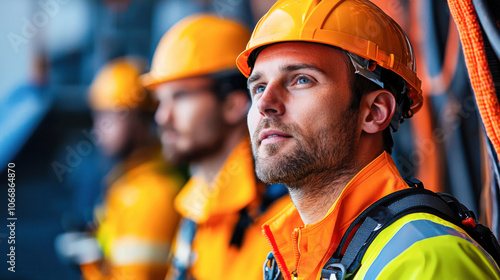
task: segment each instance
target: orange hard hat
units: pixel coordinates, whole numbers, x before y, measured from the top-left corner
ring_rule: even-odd
[[[235,61],[239,53],[244,49],[250,37],[250,31],[240,24],[234,21],[217,17],[209,14],[194,14],[183,19],[173,26],[161,39],[155,51],[150,72],[142,76],[142,81],[144,86],[151,88],[163,82],[190,77],[206,75],[228,71],[237,71]]]
[[[113,60],[104,66],[98,73],[94,79],[90,88],[89,97],[90,108],[94,110],[127,110],[134,109],[152,111],[156,109],[156,104],[148,92],[141,84],[139,79],[140,75],[145,69],[145,63],[138,58],[128,57],[124,57]]]
[[[250,56],[254,50],[271,44],[283,42],[312,42],[335,46],[369,61],[375,61],[379,66],[395,73],[407,82],[407,93],[411,100],[410,108],[413,113],[419,110],[422,105],[423,99],[421,89],[421,82],[416,75],[416,66],[414,53],[408,38],[400,26],[373,3],[366,0],[306,0],[302,1],[290,0],[279,0],[259,21],[245,50],[237,57],[237,66],[246,77],[250,76],[253,56]]]

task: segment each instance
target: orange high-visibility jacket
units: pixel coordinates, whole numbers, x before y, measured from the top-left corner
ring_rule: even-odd
[[[402,217],[382,231],[373,241],[363,257],[360,268],[354,279],[500,279],[498,267],[487,253],[460,228],[436,216],[425,213],[414,213]],[[285,279],[321,279],[321,270],[336,249],[343,235],[353,220],[366,208],[379,199],[391,193],[408,187],[400,175],[390,155],[384,152],[361,171],[348,183],[339,197],[322,220],[314,224],[304,225],[295,206],[291,203],[278,215],[263,225],[263,230],[272,247],[276,261]]]
[[[288,195],[277,200],[263,213],[259,213],[258,209],[261,204],[262,195],[265,185],[255,179],[253,160],[249,141],[247,137],[236,147],[228,158],[212,184],[208,184],[195,176],[189,180],[175,200],[175,206],[182,216],[195,222],[197,227],[192,244],[180,244],[180,232],[176,237],[174,259],[189,253],[191,262],[189,271],[189,275],[199,280],[216,279],[262,279],[263,261],[270,251],[270,247],[261,233],[261,224],[276,214],[286,205],[290,202]],[[229,244],[243,208],[247,209],[254,222],[246,229],[241,248]],[[169,270],[168,280],[172,277],[173,273]]]
[[[184,181],[183,177],[172,167],[167,165],[161,157],[161,150],[157,148],[143,151],[143,158],[126,161],[115,168],[111,174],[120,174],[108,190],[102,212],[102,218],[98,224],[97,237],[104,254],[104,267],[94,263],[82,266],[82,272],[85,279],[163,279],[166,273],[169,250],[178,222],[179,218],[173,207],[173,201]]]

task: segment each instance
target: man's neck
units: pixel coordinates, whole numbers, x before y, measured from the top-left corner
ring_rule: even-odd
[[[299,213],[304,224],[313,224],[325,217],[329,210],[336,201],[349,181],[354,177],[357,172],[353,170],[352,172],[346,173],[342,176],[337,178],[332,178],[332,176],[324,175],[325,176],[320,175],[308,180],[300,185],[289,188],[291,198]]]
[[[289,187],[290,196],[299,213],[304,224],[311,224],[316,223],[323,219],[333,205],[337,200],[344,189],[347,185],[362,169],[368,165],[384,151],[381,149],[365,149],[366,153],[359,153],[353,156],[354,160],[352,166],[343,168],[342,170],[327,170],[320,173],[315,173],[299,182],[292,187]]]
[[[136,142],[132,148],[123,155],[119,157],[119,161],[126,161],[130,163],[137,162],[139,163],[150,157],[152,152],[154,152],[156,148],[160,150],[161,145],[158,140],[158,139],[151,135],[149,136],[142,136],[141,141]]]

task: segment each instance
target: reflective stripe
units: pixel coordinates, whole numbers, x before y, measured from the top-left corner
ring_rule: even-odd
[[[484,255],[488,257],[489,261],[493,264],[496,264],[487,253],[473,240],[465,234],[447,226],[427,220],[415,220],[405,224],[387,243],[380,252],[376,259],[373,261],[365,275],[364,279],[376,279],[379,274],[387,264],[406,250],[411,246],[416,243],[423,240],[439,236],[449,235],[461,238],[468,241],[481,250]]]
[[[149,240],[145,240],[132,236],[125,237],[122,237],[115,240],[112,245],[111,252],[111,260],[114,265],[148,264],[164,264],[168,261],[169,244],[161,242],[154,242]]]

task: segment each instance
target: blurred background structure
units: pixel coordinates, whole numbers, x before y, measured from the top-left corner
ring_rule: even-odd
[[[92,221],[92,209],[102,196],[102,179],[113,163],[105,159],[95,145],[98,135],[91,130],[92,121],[86,100],[89,86],[97,70],[113,58],[127,55],[140,56],[150,61],[155,47],[164,32],[178,20],[191,13],[204,11],[237,19],[251,28],[275,1],[268,0],[8,0],[0,2],[0,136],[0,176],[2,183],[0,190],[1,223],[7,222],[7,164],[11,162],[16,164],[16,273],[8,272],[6,263],[8,228],[0,226],[0,279],[80,279],[79,270],[60,261],[54,251],[54,237],[64,230],[84,228]],[[395,134],[395,151],[393,156],[403,176],[414,176],[422,180],[427,188],[452,193],[471,209],[480,214],[498,236],[498,185],[492,184],[492,173],[498,171],[490,161],[496,154],[487,141],[471,86],[458,31],[445,0],[375,0],[374,2],[397,20],[410,36],[418,57],[419,76],[423,83],[425,107]],[[376,26],[367,26],[365,32],[383,32]]]

